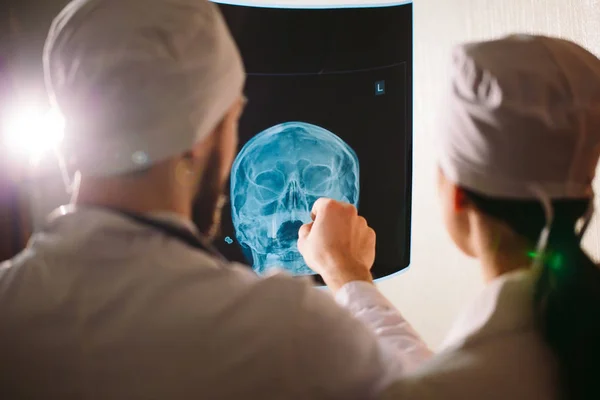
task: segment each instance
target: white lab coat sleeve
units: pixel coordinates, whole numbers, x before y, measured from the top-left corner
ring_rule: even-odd
[[[392,368],[395,374],[399,375],[413,371],[420,366],[432,356],[432,352],[408,322],[404,319],[400,313],[372,283],[355,281],[345,285],[336,293],[336,301],[358,319],[371,328],[377,337],[387,364]]]

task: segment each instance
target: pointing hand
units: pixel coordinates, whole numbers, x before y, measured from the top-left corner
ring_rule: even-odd
[[[325,198],[320,198],[314,204],[312,211],[312,222],[302,226],[299,231],[298,248],[308,266],[323,277],[326,284],[335,292],[344,285],[352,281],[363,281],[372,282],[372,277],[370,271],[375,259],[375,232],[368,225],[366,220],[357,214],[357,209],[352,205]]]

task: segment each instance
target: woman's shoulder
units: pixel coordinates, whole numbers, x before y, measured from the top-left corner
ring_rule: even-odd
[[[456,399],[475,398],[498,399],[553,399],[555,395],[557,376],[556,360],[536,330],[533,314],[533,294],[535,286],[535,277],[530,271],[524,270],[501,276],[487,285],[457,321],[443,346],[443,350],[417,370],[395,383],[388,391],[383,399]]]
[[[534,329],[535,325],[533,307],[533,299],[535,287],[535,278],[530,270],[520,270],[500,276],[487,284],[474,300],[467,306],[455,321],[443,344],[442,349],[461,346],[468,342],[470,343],[484,340],[488,337],[493,337]]]
[[[447,349],[434,357],[412,373],[405,376],[388,388],[382,399],[387,400],[400,399],[432,399],[458,400],[482,398],[489,400],[501,399],[522,400],[540,399],[551,400],[557,397],[557,371],[554,358],[535,330],[524,330],[494,337],[489,337],[476,343],[466,343],[461,346]]]

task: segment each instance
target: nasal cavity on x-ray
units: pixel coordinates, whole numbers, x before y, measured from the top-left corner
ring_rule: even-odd
[[[314,273],[305,263],[297,248],[298,231],[301,226],[311,220],[310,211],[317,198],[326,197],[350,203],[358,207],[359,195],[359,161],[353,149],[335,134],[322,127],[304,122],[285,122],[269,128],[255,135],[241,150],[233,164],[231,176],[231,212],[236,238],[256,273],[263,274],[273,268],[281,268],[295,275],[310,275]]]

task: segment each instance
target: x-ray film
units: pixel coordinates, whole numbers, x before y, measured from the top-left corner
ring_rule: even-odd
[[[228,259],[246,264],[260,275],[278,267],[298,276],[312,275],[318,283],[321,279],[306,265],[297,248],[298,228],[311,220],[310,211],[317,198],[326,197],[354,204],[377,232],[377,253],[373,273],[376,279],[401,271],[409,265],[412,143],[412,7],[411,3],[393,6],[364,8],[306,9],[263,8],[220,4],[221,8],[241,51],[247,70],[245,93],[248,103],[239,125],[240,147],[232,168],[228,191],[230,203],[222,217],[222,236],[215,243]]]
[[[257,273],[264,273],[273,267],[282,266],[294,275],[309,275],[313,272],[307,267],[297,249],[298,230],[302,225],[311,221],[311,207],[319,197],[331,198],[358,206],[359,191],[359,163],[355,152],[340,138],[326,129],[304,122],[285,122],[264,130],[254,137],[242,148],[233,165],[231,176],[231,214],[237,241],[251,252],[252,266]]]

